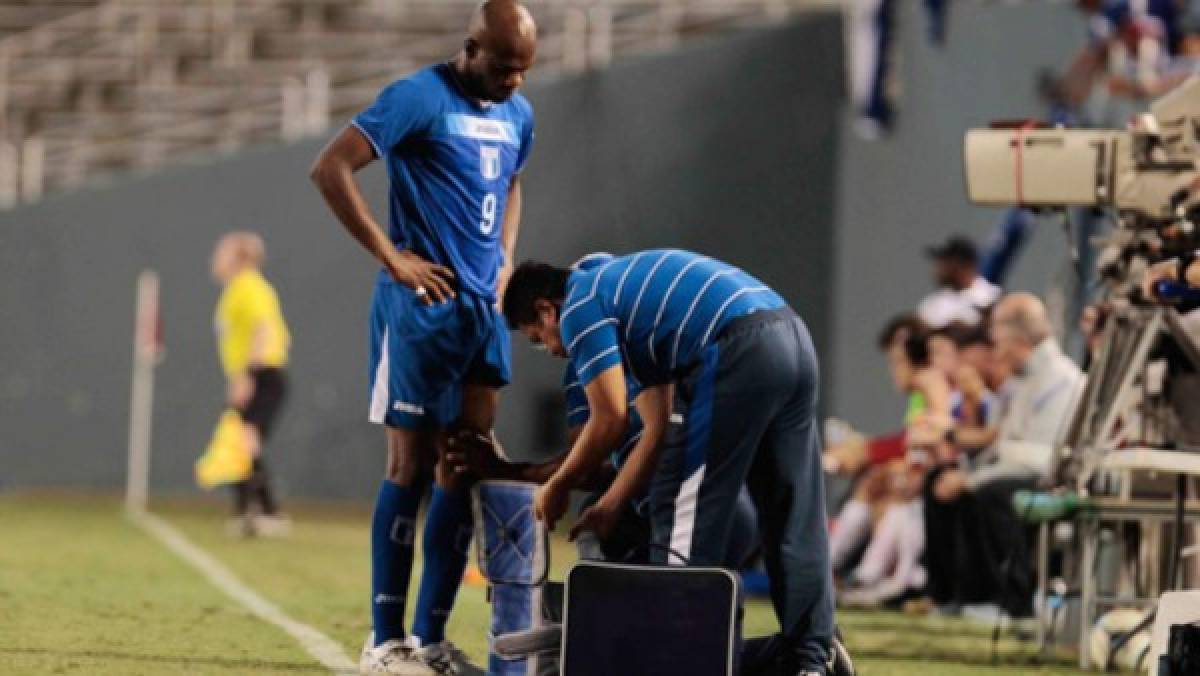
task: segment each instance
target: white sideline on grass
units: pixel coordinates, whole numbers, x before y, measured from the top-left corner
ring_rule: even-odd
[[[141,527],[157,539],[166,547],[202,574],[217,588],[262,620],[278,627],[296,640],[301,647],[324,666],[336,674],[357,674],[357,667],[337,642],[311,626],[297,621],[242,582],[235,574],[205,551],[191,542],[174,527],[159,517],[143,510],[131,510],[126,512],[131,521]]]

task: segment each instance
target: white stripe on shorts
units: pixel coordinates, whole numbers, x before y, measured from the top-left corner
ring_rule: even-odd
[[[670,543],[670,547],[673,553],[669,553],[667,557],[669,565],[687,565],[687,561],[678,559],[679,555],[690,560],[692,548],[699,489],[706,472],[706,465],[701,465],[682,483],[674,503],[675,508]]]
[[[388,330],[385,326],[380,346],[380,357],[374,375],[368,419],[371,423],[384,424],[389,406],[389,363]]]

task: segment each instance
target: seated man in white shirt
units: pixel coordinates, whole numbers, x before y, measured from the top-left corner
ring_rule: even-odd
[[[1044,305],[1037,297],[1024,293],[1012,293],[1000,301],[993,313],[991,331],[996,357],[1011,369],[1012,375],[1000,394],[998,423],[988,447],[969,472],[950,465],[931,472],[925,488],[925,511],[930,592],[934,602],[942,606],[996,602],[1014,617],[1031,613],[1032,574],[1023,525],[1010,504],[1016,490],[1032,488],[1049,476],[1053,468],[1054,446],[1065,430],[1083,384],[1082,372],[1063,353],[1051,334]]]
[[[985,314],[1002,294],[1000,288],[990,282],[979,273],[979,253],[974,243],[969,239],[955,236],[940,246],[928,248],[928,254],[934,262],[934,280],[939,288],[923,299],[916,310],[918,315],[930,328],[939,329],[956,322],[971,325],[979,325]]]

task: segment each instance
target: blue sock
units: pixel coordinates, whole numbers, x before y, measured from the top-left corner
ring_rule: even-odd
[[[383,480],[376,502],[371,531],[372,549],[372,613],[376,645],[388,640],[405,638],[404,621],[406,600],[412,565],[417,513],[421,491],[416,488],[408,488]]]
[[[413,633],[425,645],[439,643],[445,639],[445,627],[457,592],[463,578],[473,526],[469,491],[450,492],[435,484],[424,525],[423,550],[423,569],[414,620]]]

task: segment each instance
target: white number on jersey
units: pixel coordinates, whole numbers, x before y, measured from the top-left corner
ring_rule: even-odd
[[[480,230],[483,235],[490,235],[494,229],[496,216],[497,204],[497,199],[495,193],[489,192],[485,196],[481,204],[481,213]]]

